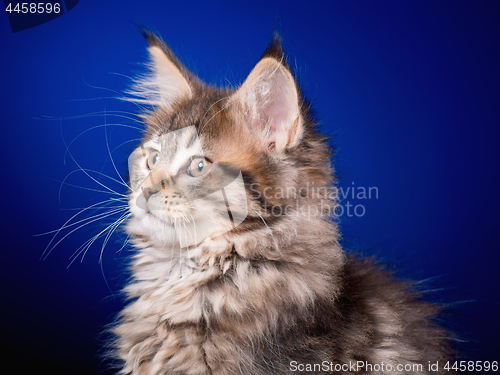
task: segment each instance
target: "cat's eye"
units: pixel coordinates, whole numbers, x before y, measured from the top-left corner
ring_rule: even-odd
[[[202,157],[196,157],[194,158],[193,158],[189,165],[187,169],[187,173],[191,176],[194,177],[198,177],[204,175],[210,168],[210,162],[204,158]]]
[[[149,169],[153,169],[159,158],[159,153],[158,151],[154,151],[150,153],[147,159],[147,166]]]

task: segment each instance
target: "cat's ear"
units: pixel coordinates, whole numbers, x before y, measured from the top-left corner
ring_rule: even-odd
[[[251,72],[241,87],[237,90],[231,99],[239,102],[238,107],[243,111],[243,120],[251,129],[259,134],[267,153],[281,152],[288,148],[298,145],[303,133],[303,121],[300,108],[301,97],[294,78],[285,60],[279,36],[275,35],[260,60]]]
[[[180,100],[191,98],[193,94],[193,85],[196,79],[178,59],[173,52],[157,34],[145,29],[139,29],[149,44],[148,50],[150,59],[148,66],[150,73],[136,80],[134,85],[129,93],[138,98],[132,100],[145,104],[170,108],[172,104]]]

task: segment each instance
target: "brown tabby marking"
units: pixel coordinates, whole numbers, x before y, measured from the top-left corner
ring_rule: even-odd
[[[423,364],[448,359],[447,334],[432,321],[438,311],[435,306],[421,301],[408,284],[397,281],[372,261],[347,257],[339,245],[337,225],[329,219],[329,209],[335,205],[327,194],[300,194],[310,183],[326,192],[334,182],[326,140],[317,132],[307,104],[300,92],[284,57],[279,40],[276,36],[242,86],[234,91],[205,85],[187,70],[158,36],[144,30],[151,56],[151,74],[139,80],[132,93],[138,97],[135,101],[152,105],[154,109],[141,115],[146,125],[141,154],[131,166],[131,181],[136,181],[130,194],[131,218],[126,227],[137,250],[132,263],[133,279],[125,291],[131,302],[124,310],[115,329],[117,355],[123,362],[122,374],[219,374],[279,374],[302,373],[291,369],[291,363],[320,364],[324,361],[335,364],[364,361],[374,364]],[[156,183],[148,178],[144,159],[156,148],[161,161],[168,152],[173,159],[184,150],[159,150],[161,135],[195,125],[206,161],[235,165],[240,169],[245,183],[248,216],[238,227],[223,233],[215,212],[204,212],[205,207],[185,206],[186,212],[200,219],[213,217],[213,233],[196,245],[181,248],[173,234],[182,229],[174,219],[151,219],[149,201],[157,194],[166,196],[165,185],[141,198]],[[183,180],[193,183],[181,168],[170,183]],[[139,197],[148,205],[145,209],[137,204]],[[307,208],[317,208],[317,214],[311,216]],[[282,191],[299,193],[279,195]]]

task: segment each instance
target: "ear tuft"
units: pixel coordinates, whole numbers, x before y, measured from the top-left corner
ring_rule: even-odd
[[[176,67],[188,81],[193,81],[196,79],[193,75],[181,62],[177,57],[172,50],[163,40],[159,35],[152,31],[142,26],[138,28],[143,36],[150,47],[158,47]]]
[[[284,56],[282,45],[282,39],[278,32],[275,32],[272,37],[270,41],[261,58],[261,60],[267,57],[271,57],[282,61],[286,64],[286,60]]]
[[[141,26],[138,26],[139,30],[146,40],[149,46],[148,50],[150,59],[148,66],[150,73],[136,79],[131,89],[127,93],[135,97],[127,100],[135,102],[170,109],[175,102],[192,96],[192,86],[195,81],[194,77],[177,58],[173,52],[157,34]]]

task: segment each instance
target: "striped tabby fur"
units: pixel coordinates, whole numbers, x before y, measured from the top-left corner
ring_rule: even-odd
[[[333,373],[317,366],[305,368],[305,364],[346,364],[362,360],[372,364],[423,364],[424,373],[428,373],[428,362],[444,361],[448,355],[446,333],[433,322],[438,308],[420,300],[409,284],[397,280],[372,261],[346,256],[339,244],[339,231],[328,215],[336,202],[327,193],[334,182],[326,139],[317,132],[309,105],[304,99],[286,62],[278,36],[274,38],[242,86],[235,90],[207,86],[186,69],[157,35],[144,30],[151,58],[149,74],[138,79],[130,92],[133,101],[153,107],[141,115],[146,125],[143,142],[131,160],[130,219],[126,227],[136,249],[132,264],[133,279],[124,291],[131,302],[123,311],[116,327],[116,356],[124,362],[121,373],[139,375],[167,374],[216,375],[250,374]],[[214,208],[192,203],[190,196],[197,188],[186,176],[185,159],[189,162],[197,151],[203,153],[202,163],[235,165],[240,170],[246,194],[234,210],[246,210],[246,220],[228,230],[229,221],[220,218]],[[197,222],[205,224],[204,236],[183,247],[181,239],[192,235]],[[190,127],[194,132],[174,138],[167,135]],[[156,214],[149,208],[155,198],[157,202]],[[316,187],[314,195],[306,192],[310,186]],[[227,196],[237,194],[228,187]],[[367,372],[347,370],[345,374]],[[159,167],[147,168],[157,161]]]

